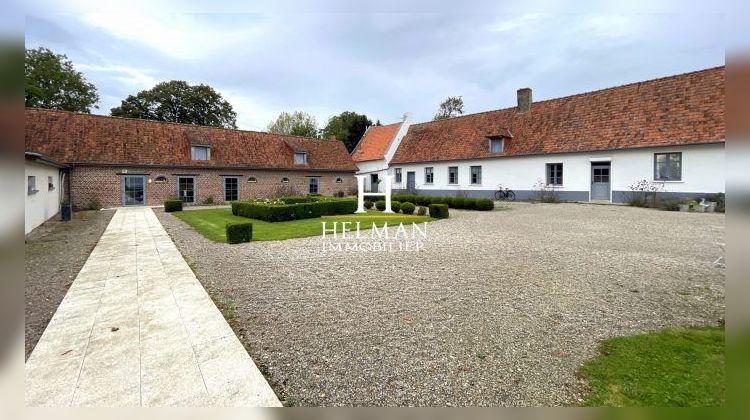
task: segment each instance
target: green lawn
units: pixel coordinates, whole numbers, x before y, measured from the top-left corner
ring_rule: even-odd
[[[209,239],[218,242],[226,242],[225,226],[229,222],[246,222],[251,221],[253,225],[253,241],[279,240],[313,236],[318,236],[322,234],[322,222],[326,221],[328,230],[332,227],[331,222],[340,222],[347,221],[352,222],[352,230],[358,220],[362,229],[371,228],[373,222],[380,228],[386,223],[390,225],[396,225],[401,222],[408,223],[414,222],[419,223],[433,220],[426,216],[395,214],[386,214],[376,211],[370,211],[365,214],[358,214],[334,216],[326,216],[319,218],[272,223],[233,215],[230,208],[220,208],[216,209],[189,210],[172,213],[190,225],[197,231]]]
[[[644,335],[616,338],[605,341],[600,348],[601,355],[583,365],[579,372],[589,381],[591,390],[584,400],[585,406],[723,406],[725,399],[725,333],[723,327],[709,327],[698,329],[671,329]]]

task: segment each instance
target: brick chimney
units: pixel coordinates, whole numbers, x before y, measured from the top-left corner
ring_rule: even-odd
[[[522,88],[517,90],[517,112],[522,113],[530,111],[532,102],[532,92],[531,88]]]

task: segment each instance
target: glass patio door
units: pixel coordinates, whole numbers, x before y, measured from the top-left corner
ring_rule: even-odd
[[[123,176],[123,185],[122,192],[123,190],[122,204],[125,206],[136,206],[145,204],[145,176]]]
[[[178,177],[178,196],[183,203],[195,203],[195,177]]]

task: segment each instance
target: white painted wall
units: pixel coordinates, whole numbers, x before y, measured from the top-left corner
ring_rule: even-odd
[[[558,191],[589,191],[591,180],[591,159],[611,160],[611,191],[629,191],[628,186],[640,180],[653,180],[654,162],[654,154],[665,152],[682,152],[682,181],[666,182],[663,191],[670,192],[715,193],[725,191],[725,145],[720,144],[681,146],[664,148],[651,148],[585,153],[572,153],[469,160],[413,164],[391,164],[388,174],[394,174],[394,168],[402,168],[402,182],[398,184],[394,182],[394,189],[406,189],[407,172],[416,171],[416,188],[420,190],[444,190],[478,191],[496,190],[499,184],[517,191],[534,190],[538,179],[546,181],[546,163],[563,163],[563,185]],[[470,185],[470,166],[482,165],[482,185]],[[459,183],[455,185],[448,185],[448,166],[459,166]],[[425,184],[424,167],[434,167],[434,184]]]
[[[26,161],[24,182],[22,186],[25,198],[25,232],[26,234],[44,222],[57,214],[60,209],[61,193],[62,187],[60,183],[59,168],[35,162]],[[36,185],[37,193],[29,195],[27,191],[28,176],[36,176]],[[48,177],[53,176],[54,190],[48,190]]]

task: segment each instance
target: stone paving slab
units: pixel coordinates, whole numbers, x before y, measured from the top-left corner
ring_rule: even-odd
[[[120,208],[116,213],[64,298],[26,364],[26,405],[33,406],[281,406],[280,402],[167,234],[150,208]]]

